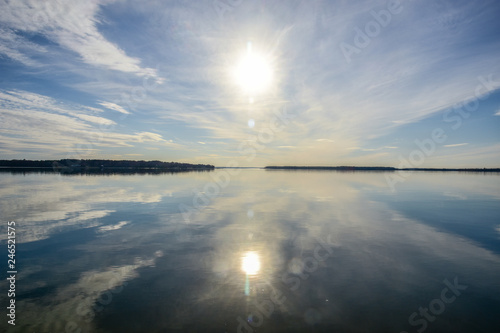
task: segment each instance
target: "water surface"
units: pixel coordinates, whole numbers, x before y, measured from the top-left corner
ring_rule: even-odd
[[[15,220],[17,227],[17,261],[16,326],[8,329],[13,332],[383,332],[497,332],[500,324],[500,175],[455,173],[415,173],[391,191],[382,172],[281,171],[218,169],[212,172],[153,175],[118,175],[0,174],[0,204],[3,220]],[[2,227],[2,244],[6,243],[6,223]],[[3,291],[8,289],[5,280],[0,285]],[[5,318],[0,327],[7,327]]]

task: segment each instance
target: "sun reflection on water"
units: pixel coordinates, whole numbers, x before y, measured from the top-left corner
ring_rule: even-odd
[[[260,258],[257,252],[253,251],[247,251],[242,257],[242,262],[241,267],[242,271],[246,273],[244,291],[246,296],[250,296],[250,283],[249,276],[257,275],[261,267]]]
[[[259,256],[256,252],[252,251],[249,251],[244,254],[242,258],[242,265],[241,267],[244,272],[248,275],[255,275],[259,272],[261,265]]]

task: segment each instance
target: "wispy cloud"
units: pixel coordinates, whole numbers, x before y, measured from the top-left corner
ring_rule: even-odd
[[[353,147],[349,147],[345,149],[350,150],[356,150],[369,152],[373,151],[377,151],[385,149],[396,149],[399,147],[389,146],[382,146],[384,147],[373,148],[369,148]]]
[[[40,45],[31,42],[8,29],[0,28],[0,53],[8,57],[25,65],[30,66],[38,66],[41,64],[33,58],[29,55],[43,53],[48,52],[46,48]]]
[[[437,156],[433,157],[433,166],[439,167],[446,166],[449,161],[453,161],[455,166],[459,166],[466,167],[472,165],[477,165],[477,161],[481,161],[479,167],[483,167],[485,165],[489,165],[492,167],[498,167],[498,156],[500,156],[500,144],[496,143],[496,144],[485,145],[481,147],[475,147],[474,149],[462,150],[456,150],[450,149]]]
[[[108,109],[112,110],[117,111],[124,114],[129,114],[131,113],[122,107],[114,103],[110,102],[99,102],[100,105]]]
[[[444,145],[444,147],[456,147],[468,145],[468,143],[460,143],[458,144],[454,144]]]
[[[101,232],[112,231],[117,230],[130,223],[130,221],[122,221],[116,224],[103,226],[98,229],[100,233]]]
[[[128,133],[116,132],[111,130],[116,123],[108,118],[94,115],[103,111],[94,108],[76,104],[70,104],[57,101],[47,96],[17,90],[15,91],[0,91],[0,114],[2,118],[0,140],[0,151],[7,155],[22,153],[26,155],[38,154],[36,156],[70,153],[76,150],[95,154],[105,147],[132,147],[136,144],[158,144],[173,149],[180,149],[181,145],[170,140],[166,140],[160,134],[146,131]]]
[[[102,23],[99,17],[99,12],[102,6],[110,3],[106,1],[97,1],[75,2],[67,0],[59,1],[55,0],[43,1],[25,1],[2,2],[0,19],[4,24],[8,24],[11,28],[7,35],[11,40],[18,41],[22,39],[13,29],[24,32],[33,33],[40,33],[57,44],[78,54],[83,62],[91,65],[124,72],[133,73],[142,76],[156,76],[156,70],[141,66],[140,59],[128,56],[119,46],[109,41],[98,31],[97,24]],[[10,56],[28,65],[33,64],[21,55],[16,55],[15,50],[20,51],[20,47],[11,47],[5,52],[10,52]],[[23,44],[27,43],[24,39]]]
[[[285,108],[295,116],[250,163],[257,165],[284,161],[295,163],[306,158],[312,163],[335,164],[368,161],[397,163],[398,155],[415,148],[400,141],[395,133],[409,126],[422,123],[443,111],[471,99],[477,90],[479,76],[493,78],[479,90],[483,97],[480,108],[491,107],[492,97],[500,87],[498,58],[500,43],[490,33],[498,24],[498,6],[491,2],[482,3],[458,1],[452,5],[408,1],[401,4],[403,10],[347,63],[339,46],[343,42],[354,43],[356,27],[362,29],[373,19],[371,12],[383,10],[386,3],[365,1],[317,1],[288,6],[278,1],[244,1],[221,20],[211,2],[160,2],[104,1],[76,2],[55,0],[34,2],[21,0],[0,3],[0,20],[3,24],[0,36],[0,53],[20,63],[13,73],[26,75],[25,66],[37,72],[34,81],[27,75],[18,85],[26,97],[30,86],[40,95],[27,97],[31,102],[13,100],[20,97],[11,92],[9,100],[24,107],[6,107],[2,115],[13,127],[4,129],[0,152],[23,153],[36,148],[52,153],[64,151],[91,136],[101,137],[100,127],[114,127],[88,151],[99,154],[105,146],[113,156],[143,153],[145,157],[161,158],[163,148],[183,151],[177,155],[187,160],[207,158],[210,163],[223,163],[229,158],[243,158],[238,147],[242,144],[256,143],[260,133],[269,129],[274,113]],[[272,64],[274,78],[269,90],[252,97],[253,103],[229,74],[251,39],[254,50],[264,53]],[[61,85],[75,103],[47,101],[42,96],[62,96]],[[42,79],[53,84],[41,89],[34,82]],[[422,126],[409,143],[435,126],[426,130]],[[16,123],[14,113],[27,119],[23,124]],[[500,115],[497,104],[487,114]],[[472,143],[462,149],[471,149],[476,144],[468,139],[461,139]],[[445,153],[437,149],[432,158]],[[100,106],[93,109],[81,105]]]

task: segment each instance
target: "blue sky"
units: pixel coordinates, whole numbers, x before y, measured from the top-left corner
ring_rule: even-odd
[[[396,166],[406,163],[416,167],[500,167],[500,3],[496,1],[260,1],[251,0],[163,1],[18,1],[0,1],[0,159],[50,159],[71,158],[142,159],[247,166],[284,165],[373,165]]]

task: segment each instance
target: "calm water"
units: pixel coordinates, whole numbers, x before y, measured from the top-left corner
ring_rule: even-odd
[[[500,325],[500,175],[449,173],[415,173],[391,192],[382,173],[305,172],[219,169],[214,172],[155,175],[69,176],[53,174],[0,174],[0,196],[2,244],[6,243],[6,220],[16,220],[17,243],[16,326],[7,328],[13,332],[413,332],[499,332]],[[4,309],[7,285],[4,279],[0,284]],[[5,261],[3,275],[6,270],[6,247],[2,245]],[[4,313],[0,329],[7,327]],[[219,176],[219,186],[214,181],[213,176]]]

